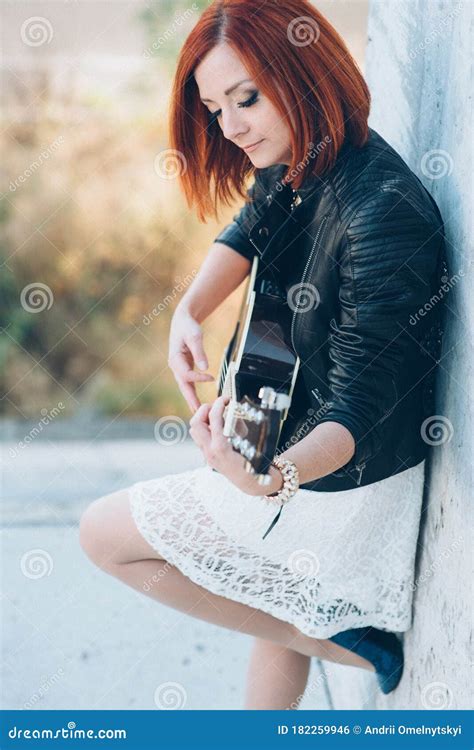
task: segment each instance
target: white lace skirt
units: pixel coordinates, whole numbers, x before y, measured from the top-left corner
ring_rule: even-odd
[[[218,595],[244,603],[295,625],[302,632],[314,638],[327,638],[343,630],[370,626],[400,633],[411,627],[414,566],[422,502],[425,464],[424,460],[416,466],[368,486],[337,492],[318,492],[301,489],[283,508],[279,521],[263,541],[262,537],[280,507],[263,498],[243,493],[224,477],[207,466],[136,483],[130,487],[130,507],[136,526],[146,541],[165,559],[193,581]]]

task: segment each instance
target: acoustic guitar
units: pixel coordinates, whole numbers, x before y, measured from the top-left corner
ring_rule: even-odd
[[[270,476],[267,472],[275,453],[283,424],[288,414],[300,362],[290,343],[290,333],[291,313],[286,294],[268,273],[258,271],[259,257],[255,255],[235,330],[222,358],[218,379],[218,395],[231,397],[224,411],[225,422],[223,431],[237,451],[245,458],[245,469],[250,473],[255,473],[257,482],[262,485],[270,484]]]

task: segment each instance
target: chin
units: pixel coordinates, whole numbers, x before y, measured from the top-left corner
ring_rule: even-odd
[[[265,155],[261,155],[255,152],[248,154],[248,158],[252,161],[253,164],[259,168],[265,168],[273,165],[278,162],[271,156]]]

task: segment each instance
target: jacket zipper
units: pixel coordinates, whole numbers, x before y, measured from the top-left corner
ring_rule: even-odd
[[[322,220],[317,232],[312,248],[307,260],[303,273],[300,284],[304,284],[305,278],[317,244],[319,238],[323,227],[328,217],[324,217]],[[296,321],[296,317],[298,313],[298,304],[293,313],[292,321],[291,326],[291,340],[295,353],[296,349],[294,339],[295,325]]]
[[[318,388],[314,387],[311,391],[318,401],[321,407],[325,406],[326,402]]]
[[[358,486],[360,486],[362,477],[363,471],[366,465],[366,462],[362,462],[364,463],[357,464],[355,467],[358,472],[358,476],[356,482]]]

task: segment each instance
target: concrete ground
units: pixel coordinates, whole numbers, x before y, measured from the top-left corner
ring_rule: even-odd
[[[96,568],[85,555],[78,541],[78,522],[84,508],[96,498],[137,481],[202,465],[202,456],[192,441],[164,448],[152,440],[38,440],[20,450],[16,441],[3,442],[4,459],[1,543],[2,565],[2,656],[1,707],[5,709],[149,709],[169,707],[193,709],[241,709],[252,637],[212,625],[167,607],[134,590]],[[313,658],[308,687],[300,708],[333,708],[324,668],[330,666],[331,680],[358,681],[358,705],[362,683],[368,709],[371,705],[375,676],[354,668],[324,664]]]

